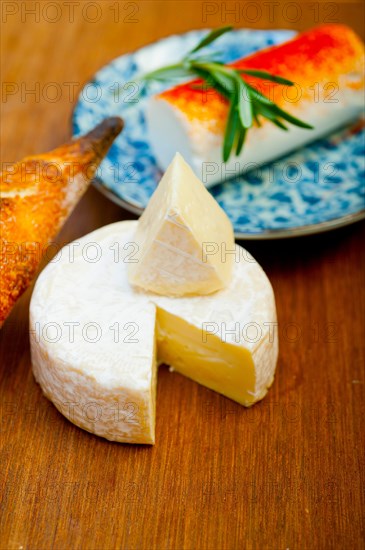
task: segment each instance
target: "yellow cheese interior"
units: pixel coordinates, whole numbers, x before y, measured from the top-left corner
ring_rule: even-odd
[[[158,360],[171,366],[175,370],[197,382],[234,400],[242,405],[249,406],[255,402],[254,396],[256,379],[253,360],[250,352],[246,349],[224,342],[216,335],[208,334],[204,337],[203,331],[184,320],[160,308],[157,308],[157,350]]]

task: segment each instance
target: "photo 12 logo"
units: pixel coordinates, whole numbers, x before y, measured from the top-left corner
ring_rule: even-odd
[[[247,250],[243,248],[238,246],[234,246],[234,248],[229,248],[226,242],[220,242],[208,241],[202,243],[202,262],[207,263],[210,257],[215,256],[219,256],[221,262],[225,263],[233,257],[235,263],[243,262],[256,263],[256,261],[253,257]]]
[[[134,344],[139,344],[138,334],[140,329],[138,323],[132,321],[128,321],[121,323],[117,321],[111,325],[106,327],[95,321],[89,321],[85,323],[81,323],[78,321],[64,321],[61,323],[53,321],[42,323],[36,321],[29,329],[30,336],[38,343],[42,341],[50,344],[54,344],[62,340],[72,344],[76,341],[83,341],[89,344],[94,344],[100,342],[104,337],[108,343],[112,343],[117,344],[121,343]]]
[[[305,19],[309,24],[328,23],[338,23],[340,20],[340,4],[333,2],[289,2],[265,1],[261,2],[257,1],[247,1],[249,2],[236,1],[226,2],[211,1],[202,3],[201,13],[203,23],[216,22],[235,24],[244,24],[248,26],[259,23],[262,21],[272,23],[282,21],[288,24],[295,24]]]
[[[32,81],[3,81],[1,85],[1,103],[5,103],[16,100],[22,103],[32,102],[33,103],[56,103],[61,101],[73,104],[78,100],[85,103],[94,104],[100,102],[103,98],[116,104],[134,104],[140,101],[141,83],[131,80],[132,81],[112,82],[104,89],[98,82],[89,82],[84,87],[80,81],[70,81],[58,82],[52,81],[46,82]]]
[[[229,164],[222,162],[218,162],[208,161],[202,162],[201,181],[206,184],[213,178],[222,182],[229,181],[239,181],[243,174],[249,175],[245,185],[250,186],[250,181],[265,183],[270,184],[280,181],[290,184],[294,184],[300,181],[304,178],[308,182],[325,184],[331,182],[335,178],[339,171],[338,167],[336,162],[321,162],[313,160],[305,164],[292,160],[277,160],[264,165],[257,162],[242,162],[238,161]]]
[[[40,23],[45,22],[51,24],[57,23],[62,20],[66,23],[72,23],[82,21],[89,24],[94,24],[102,22],[127,23],[139,23],[139,14],[140,8],[139,3],[135,2],[111,1],[63,1],[36,1],[34,2],[14,0],[4,0],[0,3],[1,7],[1,21],[5,24],[15,19],[23,23]]]

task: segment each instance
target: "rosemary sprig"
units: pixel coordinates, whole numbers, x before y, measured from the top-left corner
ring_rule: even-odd
[[[225,65],[218,59],[217,54],[202,55],[200,50],[213,42],[224,34],[232,30],[230,26],[214,30],[209,33],[190,51],[185,55],[181,62],[152,71],[142,77],[142,82],[148,83],[154,80],[165,82],[177,79],[198,77],[203,80],[203,84],[196,86],[201,89],[212,88],[228,100],[229,108],[223,143],[223,161],[227,162],[233,150],[237,157],[242,150],[248,130],[255,124],[261,126],[260,117],[267,119],[284,131],[289,129],[283,121],[305,129],[314,129],[311,125],[289,114],[246,81],[242,76],[250,76],[286,86],[294,86],[293,82],[285,78],[271,74],[265,71],[240,69]]]

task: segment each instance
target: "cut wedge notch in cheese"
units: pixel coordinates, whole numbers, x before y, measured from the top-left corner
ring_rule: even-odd
[[[180,154],[176,154],[153,195],[140,219],[136,233],[133,239],[138,249],[133,262],[129,264],[129,279],[130,283],[143,289],[163,295],[174,296],[209,294],[225,287],[231,279],[235,247],[233,229],[227,216],[199,179],[195,175]]]
[[[219,292],[203,296],[169,297],[134,289],[128,281],[127,266],[131,258],[128,246],[136,232],[138,222],[128,221],[106,226],[63,248],[57,256],[57,261],[49,263],[38,278],[31,300],[30,313],[30,335],[33,372],[44,393],[71,422],[92,433],[118,442],[154,444],[155,438],[156,383],[157,364],[165,362],[182,374],[246,406],[250,406],[264,397],[273,380],[278,352],[274,294],[269,281],[262,269],[240,246],[236,248],[240,261],[234,263],[232,276],[227,286]]]

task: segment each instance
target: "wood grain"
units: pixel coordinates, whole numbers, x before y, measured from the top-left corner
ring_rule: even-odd
[[[264,401],[248,410],[162,367],[159,372],[156,447],[113,444],[86,433],[66,421],[42,395],[31,374],[27,318],[31,288],[20,300],[1,332],[1,496],[0,547],[4,549],[140,549],[191,550],[364,548],[363,492],[364,456],[364,253],[365,224],[358,224],[335,232],[286,242],[243,243],[265,268],[275,288],[280,326],[280,356],[275,383]],[[170,33],[231,23],[237,26],[308,28],[328,16],[328,3],[317,4],[319,21],[315,21],[313,9],[305,1],[295,4],[303,11],[297,21],[288,21],[288,3],[280,2],[273,19],[261,3],[262,13],[256,21],[224,18],[222,2],[209,2],[218,13],[204,19],[207,2],[95,2],[102,12],[101,20],[92,24],[93,12],[80,13],[89,2],[76,2],[74,22],[70,21],[63,2],[56,3],[62,11],[60,21],[50,22],[55,16],[52,6],[38,21],[20,10],[31,7],[35,2],[2,2],[1,52],[2,94],[1,162],[19,160],[23,155],[48,150],[70,137],[70,118],[75,99],[67,96],[67,83],[75,83],[75,93],[99,67],[113,58]],[[90,188],[59,236],[63,244],[107,223],[132,217]],[[335,18],[352,26],[362,35],[363,4],[343,2],[335,5]],[[49,83],[58,83],[64,93],[54,103],[41,94]],[[119,4],[120,18],[116,23],[112,7]],[[20,8],[15,15],[3,15],[6,10]],[[32,87],[41,89],[40,94],[26,94]],[[239,2],[240,9],[254,3]]]

